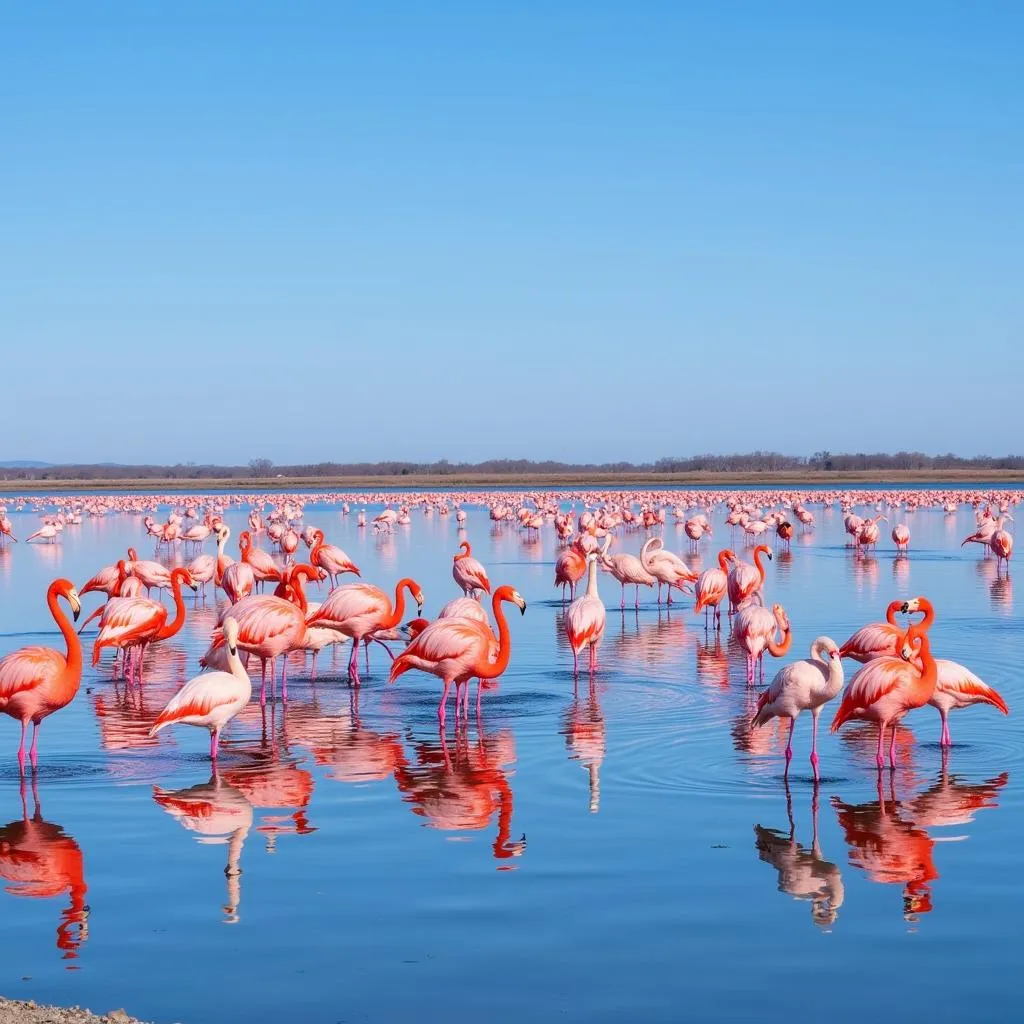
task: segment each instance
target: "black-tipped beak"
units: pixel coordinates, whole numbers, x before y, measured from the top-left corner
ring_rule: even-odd
[[[78,608],[73,608],[73,619],[76,623],[80,617],[81,611],[81,607],[76,607]]]
[[[423,604],[422,602],[417,602],[417,608],[418,616],[422,616]]]
[[[773,556],[771,551],[768,551],[767,554],[769,560],[773,560]]]
[[[527,604],[524,602],[520,609],[521,613],[521,615],[525,615]]]
[[[194,593],[198,593],[198,587],[197,585],[193,583],[194,584],[189,584],[190,588]]]
[[[905,614],[909,613],[909,602],[904,602],[901,607],[901,612]]]
[[[233,646],[229,646],[229,652],[232,657],[234,657],[238,655],[237,647]]]

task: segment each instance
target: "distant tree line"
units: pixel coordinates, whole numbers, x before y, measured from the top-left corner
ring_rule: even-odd
[[[70,464],[44,467],[19,467],[0,470],[0,477],[7,480],[52,481],[72,480],[107,481],[136,479],[223,480],[261,478],[402,477],[407,476],[532,475],[659,473],[774,473],[794,471],[837,472],[849,471],[972,470],[1024,470],[1024,456],[979,456],[967,458],[950,454],[933,456],[917,452],[875,453],[836,453],[821,450],[810,456],[795,456],[765,451],[757,451],[745,454],[708,454],[661,459],[651,462],[574,463],[520,459],[489,460],[477,463],[440,461],[426,463],[399,461],[350,463],[326,462],[275,466],[268,458],[258,458],[238,467],[190,463],[167,465]]]

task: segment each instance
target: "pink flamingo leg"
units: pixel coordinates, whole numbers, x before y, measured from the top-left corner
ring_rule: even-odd
[[[590,673],[593,674],[597,668],[597,649],[592,642],[590,649],[589,655],[590,667]]]
[[[477,691],[476,710],[478,719],[481,713],[482,680],[478,678],[477,683]]]
[[[816,749],[818,726],[818,714],[812,715],[812,749],[810,757],[815,782],[818,782],[820,778],[819,773],[819,758]]]
[[[786,765],[784,773],[784,777],[788,777],[789,767],[793,756],[792,743],[795,727],[795,718],[791,718],[787,741],[787,745],[785,749],[785,759]]]
[[[897,723],[893,723],[892,732],[889,749],[889,759],[890,767],[895,768],[896,764],[895,756]]]
[[[218,757],[218,753],[220,730],[216,729],[211,731],[210,757],[212,761],[216,762]]]
[[[940,746],[945,747],[951,746],[951,737],[948,724],[948,714],[945,710],[941,711],[942,727],[940,741]]]
[[[21,726],[21,738],[17,756],[21,774],[23,775],[25,771],[25,762],[26,758],[25,745],[27,725],[27,720],[23,720]]]
[[[282,656],[282,675],[281,679],[282,683],[282,700],[286,702],[288,698],[287,687],[286,673],[287,663],[287,653]]]
[[[450,687],[450,680],[445,680],[442,694],[437,713],[439,724],[442,729],[446,726],[446,703]]]
[[[579,672],[578,655],[577,651],[573,647],[573,660],[574,664],[573,673],[574,677],[578,676]]]
[[[266,706],[266,658],[261,658],[262,669],[261,678],[261,683],[260,704],[262,708]]]
[[[885,723],[879,723],[879,733],[876,754],[876,761],[877,767],[880,771],[884,766],[883,748],[885,728]]]
[[[30,759],[33,769],[37,768],[38,762],[37,748],[39,732],[39,724],[37,721],[33,726],[32,742],[30,749]]]

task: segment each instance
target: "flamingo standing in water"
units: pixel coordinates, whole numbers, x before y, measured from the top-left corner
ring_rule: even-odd
[[[823,707],[838,695],[843,686],[844,674],[839,648],[831,638],[822,635],[812,643],[809,658],[785,666],[774,678],[768,689],[759,697],[756,713],[751,723],[752,729],[766,724],[773,718],[788,718],[790,723],[785,754],[786,769],[783,775],[787,776],[792,756],[792,742],[796,721],[802,711],[810,711],[812,718],[812,745],[810,757],[815,781],[819,781],[819,759],[816,749],[819,719]]]
[[[324,543],[324,534],[322,530],[314,529],[311,535],[310,553],[309,560],[312,565],[324,571],[330,579],[332,586],[336,586],[338,577],[345,573],[354,573],[357,577],[361,575],[360,570],[344,551],[335,545]]]
[[[673,553],[664,549],[664,543],[661,537],[651,537],[644,544],[640,553],[640,560],[645,570],[658,581],[658,603],[661,604],[661,588],[664,583],[668,588],[667,604],[672,604],[672,588],[675,587],[682,592],[684,586],[696,582],[697,574],[690,570],[683,560]]]
[[[720,604],[728,590],[728,581],[729,563],[736,560],[736,554],[728,549],[723,549],[718,556],[718,566],[704,570],[698,577],[695,586],[696,603],[695,613],[705,610],[705,625],[708,626],[708,611],[713,608],[716,628],[720,630],[721,622]]]
[[[891,536],[896,546],[897,551],[905,553],[908,550],[910,538],[910,532],[908,527],[904,523],[899,523],[892,528]]]
[[[565,587],[569,586],[571,600],[575,599],[575,590],[578,583],[586,573],[586,556],[578,540],[556,556],[555,564],[554,585],[562,588],[562,600],[565,601]]]
[[[439,619],[427,626],[394,661],[389,678],[390,683],[412,668],[437,675],[443,681],[443,690],[437,712],[440,725],[443,729],[446,721],[446,700],[453,681],[456,687],[456,717],[458,721],[461,688],[474,676],[482,680],[498,678],[507,668],[511,651],[511,643],[508,624],[501,606],[503,602],[514,603],[524,615],[527,603],[511,586],[501,586],[493,593],[492,608],[499,631],[497,641],[489,628],[475,619],[463,618]]]
[[[754,565],[734,559],[734,563],[727,573],[727,584],[731,615],[750,604],[756,595],[762,591],[766,577],[765,568],[761,560],[761,555],[766,555],[770,561],[773,557],[770,547],[762,544],[755,547],[753,553]]]
[[[140,597],[125,597],[111,598],[103,608],[97,637],[93,646],[92,665],[98,665],[102,648],[112,646],[125,652],[125,678],[130,683],[132,679],[132,651],[136,652],[135,657],[135,682],[141,685],[143,661],[146,647],[176,635],[184,625],[186,613],[181,591],[183,582],[196,592],[197,588],[186,569],[179,566],[171,572],[171,582],[175,611],[175,618],[168,623],[168,611],[162,603]]]
[[[349,676],[352,682],[359,686],[358,659],[359,642],[371,636],[379,630],[391,630],[400,624],[405,611],[405,590],[408,589],[416,602],[420,614],[425,600],[418,583],[409,578],[403,578],[396,584],[394,606],[381,588],[365,583],[343,585],[332,590],[323,603],[309,618],[308,624],[334,629],[351,638],[353,642],[349,665]]]
[[[792,641],[790,624],[784,609],[776,603],[770,610],[758,605],[745,607],[737,614],[734,624],[734,634],[747,653],[747,684],[753,686],[755,666],[759,662],[762,681],[764,676],[763,657],[765,649],[775,657],[782,657],[789,651]],[[775,636],[777,629],[783,636],[778,642]]]
[[[892,601],[887,608],[885,622],[868,624],[855,632],[840,648],[841,657],[849,658],[865,664],[879,657],[886,656],[897,657],[905,631],[896,624],[895,614],[899,612],[906,614],[923,614],[917,625],[921,631],[928,631],[935,620],[934,606],[923,596],[906,601]]]
[[[491,593],[491,586],[486,571],[481,563],[473,557],[470,542],[463,540],[460,545],[461,553],[454,556],[452,573],[454,580],[467,597],[480,597],[480,592]]]
[[[177,723],[209,729],[211,735],[210,756],[213,761],[217,760],[221,730],[248,704],[252,693],[251,680],[242,665],[238,653],[239,623],[229,615],[222,624],[229,668],[228,672],[215,671],[204,673],[191,679],[172,698],[157,718],[149,733],[150,738],[166,726]]]
[[[936,659],[937,675],[934,694],[928,703],[939,711],[942,724],[939,745],[944,748],[953,745],[948,723],[948,716],[950,711],[984,703],[995,707],[1005,715],[1009,715],[1009,710],[1002,696],[993,688],[964,666],[947,659]]]
[[[588,582],[585,594],[574,600],[564,612],[564,623],[567,636],[573,653],[574,667],[574,678],[579,674],[579,656],[582,651],[589,648],[589,666],[591,674],[597,670],[597,651],[605,630],[606,618],[606,609],[598,594],[597,571],[598,553],[592,553],[587,556]]]
[[[1013,545],[1013,537],[1007,530],[1000,528],[994,533],[990,539],[989,546],[996,556],[997,562],[997,571],[1001,561],[1006,563],[1007,573],[1009,570],[1009,561],[1012,553]]]
[[[274,582],[280,581],[281,575],[271,556],[261,549],[254,546],[250,532],[246,530],[239,534],[239,547],[243,562],[251,568],[257,583]]]
[[[63,654],[50,648],[39,646],[28,646],[15,651],[0,659],[0,712],[21,722],[21,738],[17,756],[20,770],[24,774],[26,730],[30,722],[34,725],[30,754],[32,768],[37,767],[37,747],[40,724],[45,718],[69,704],[78,692],[82,670],[82,653],[77,633],[58,604],[58,598],[63,597],[71,607],[74,619],[78,620],[81,610],[80,599],[72,583],[65,579],[57,579],[51,583],[47,591],[47,606],[65,641],[67,653]]]
[[[609,556],[607,551],[612,539],[609,534],[601,553],[602,561],[604,565],[621,585],[621,598],[620,609],[625,610],[625,585],[630,584],[635,585],[635,607],[639,608],[639,586],[644,585],[650,587],[656,582],[655,577],[649,573],[637,556],[627,553],[621,553]]]
[[[856,673],[847,686],[842,702],[831,725],[831,732],[835,733],[848,721],[853,718],[877,722],[879,731],[875,762],[880,771],[884,766],[883,747],[885,731],[891,724],[892,732],[889,750],[890,767],[895,768],[896,727],[899,721],[909,710],[926,705],[933,697],[937,679],[937,665],[930,652],[928,634],[917,624],[910,627],[900,647],[900,657],[880,657],[871,661]],[[911,662],[917,657],[922,665],[920,672]]]

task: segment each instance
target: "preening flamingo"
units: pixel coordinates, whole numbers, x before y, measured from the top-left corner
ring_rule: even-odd
[[[45,718],[69,704],[78,692],[82,670],[82,655],[78,635],[58,604],[58,597],[64,597],[77,621],[81,611],[80,599],[72,583],[65,579],[55,579],[46,591],[48,608],[67,645],[65,654],[43,646],[28,646],[15,651],[0,659],[0,712],[21,722],[21,737],[17,755],[20,770],[24,773],[26,731],[30,721],[34,726],[30,754],[32,767],[37,766],[37,747],[40,724]]]
[[[947,659],[935,659],[937,667],[935,690],[928,704],[939,711],[942,724],[939,744],[944,748],[953,745],[948,723],[948,716],[950,711],[984,703],[995,707],[1005,715],[1009,715],[1009,710],[1002,696],[993,688],[964,666]]]
[[[332,586],[336,586],[338,577],[345,573],[354,573],[357,577],[361,575],[360,570],[344,551],[335,545],[324,543],[324,534],[322,530],[316,529],[311,533],[312,540],[309,559],[310,563],[318,568],[323,569],[330,579]]]
[[[473,557],[470,543],[465,540],[460,543],[461,553],[454,556],[452,573],[454,580],[467,597],[479,597],[480,591],[491,593],[491,586],[486,571],[481,563]]]
[[[819,718],[823,707],[838,695],[843,686],[844,674],[839,648],[831,638],[821,635],[811,645],[810,658],[798,661],[786,666],[777,673],[769,687],[759,698],[756,713],[751,723],[752,728],[762,726],[774,718],[788,718],[790,723],[785,756],[787,776],[792,756],[792,742],[796,721],[802,711],[810,711],[812,718],[812,745],[810,758],[815,780],[819,780],[819,759],[816,748]]]
[[[579,655],[589,647],[589,666],[591,674],[597,670],[597,651],[604,633],[606,621],[606,609],[598,593],[597,570],[598,554],[592,553],[587,556],[588,583],[585,594],[574,600],[565,611],[563,621],[573,655],[574,667],[574,678],[579,673]]]
[[[415,668],[438,676],[443,681],[443,690],[438,708],[438,720],[443,729],[446,719],[446,701],[452,682],[456,687],[456,717],[458,721],[461,689],[475,676],[482,680],[498,678],[506,670],[512,650],[508,624],[501,606],[505,602],[514,603],[524,615],[527,603],[512,586],[501,586],[493,593],[492,610],[499,629],[497,641],[489,628],[475,619],[461,618],[438,619],[425,628],[393,662],[388,682],[393,682],[405,672]]]
[[[793,641],[789,620],[781,605],[775,603],[770,610],[758,605],[743,607],[734,620],[734,635],[747,652],[747,684],[753,685],[755,665],[760,662],[761,679],[764,675],[763,656],[766,650],[775,657],[783,657],[788,651]],[[777,629],[782,635],[781,640],[776,641],[775,636]]]
[[[909,546],[910,536],[909,528],[904,523],[899,523],[892,528],[891,536],[896,546],[898,552],[906,552]]]
[[[753,600],[755,595],[762,591],[767,576],[760,556],[765,555],[770,561],[773,557],[771,550],[767,545],[756,545],[753,551],[754,565],[735,559],[727,575],[727,586],[730,605],[730,615],[749,605]]]
[[[569,586],[571,600],[575,598],[575,590],[578,583],[586,573],[586,559],[580,544],[576,542],[558,554],[555,561],[554,580],[554,585],[562,588],[562,600],[565,601],[565,587]]]
[[[664,583],[668,588],[667,604],[671,604],[673,586],[683,592],[684,586],[694,583],[698,577],[677,555],[664,549],[664,543],[662,537],[651,537],[644,544],[640,553],[640,560],[645,570],[658,581],[658,603],[661,604],[661,588]]]
[[[238,645],[239,626],[237,621],[229,615],[222,624],[229,668],[228,672],[216,671],[204,673],[188,681],[172,698],[157,718],[149,733],[151,737],[167,726],[173,724],[185,724],[209,729],[211,735],[210,754],[212,761],[217,761],[221,729],[248,704],[252,694],[251,681],[239,658]]]
[[[280,571],[270,555],[254,545],[250,531],[246,530],[239,534],[239,547],[243,562],[251,567],[257,583],[278,582],[281,577]]]
[[[625,609],[625,585],[630,584],[635,585],[635,606],[639,608],[639,586],[644,585],[650,587],[656,582],[655,577],[646,570],[638,557],[628,553],[621,553],[608,556],[607,551],[612,539],[609,535],[602,550],[602,563],[621,585],[621,599],[620,608]]]
[[[856,673],[847,686],[842,702],[831,725],[831,732],[835,733],[848,721],[855,718],[876,722],[879,728],[876,761],[879,771],[884,766],[883,749],[885,731],[891,724],[892,734],[889,749],[890,766],[895,767],[896,728],[899,721],[909,710],[926,705],[933,696],[937,679],[937,665],[930,652],[928,634],[917,624],[910,627],[901,644],[899,658],[885,656],[872,660]],[[922,666],[920,672],[911,662],[915,657],[920,659]]]

